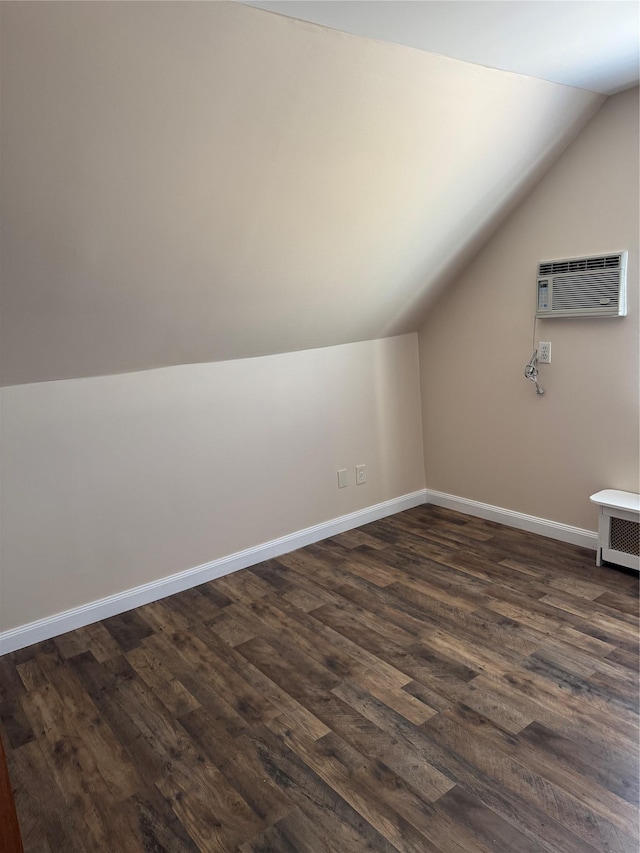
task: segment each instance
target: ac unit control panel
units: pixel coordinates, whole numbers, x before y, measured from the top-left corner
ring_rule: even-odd
[[[537,311],[543,311],[549,309],[549,280],[545,278],[543,279],[538,279],[538,292]]]

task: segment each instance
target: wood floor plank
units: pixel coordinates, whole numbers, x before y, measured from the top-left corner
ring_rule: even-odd
[[[76,819],[68,809],[60,788],[56,784],[52,784],[52,774],[39,742],[34,740],[12,751],[10,770],[14,788],[24,849],[28,851],[41,849],[78,851],[83,853],[87,850],[84,840],[88,835],[82,828],[82,819]],[[46,796],[41,795],[46,791]]]
[[[206,714],[200,712],[191,714],[181,722],[206,754],[207,753],[230,784],[239,793],[265,825],[277,823],[294,809],[293,801],[286,791],[265,774],[254,742],[245,734],[232,741],[222,739],[212,742]],[[226,744],[223,749],[220,744]]]
[[[325,831],[334,842],[334,849],[356,853],[364,848],[387,853],[393,853],[405,849],[395,847],[346,800],[338,791],[311,768],[295,751],[264,726],[253,731],[252,736],[265,773],[285,790],[305,815],[309,816],[320,829],[320,836]]]
[[[442,718],[442,713],[419,728],[412,725],[384,705],[353,686],[344,683],[333,691],[366,717],[381,727],[391,731],[406,748],[414,751],[465,790],[473,794],[530,838],[539,838],[546,849],[571,851],[571,853],[594,853],[599,849],[572,834],[554,815],[550,815],[512,786],[496,772],[487,774],[487,770],[491,770],[494,756],[488,753],[483,756],[487,761],[480,766],[457,752],[469,736],[466,732],[460,744],[453,744],[430,726]]]
[[[612,662],[619,663],[623,666],[629,669],[634,673],[637,674],[640,669],[640,654],[638,648],[634,652],[613,647],[615,648],[606,654],[606,658]]]
[[[153,630],[143,617],[133,610],[103,620],[103,624],[124,652],[134,648],[139,645],[140,641],[151,634]]]
[[[349,749],[335,734],[331,733],[319,742],[303,745],[299,741],[296,745],[296,751],[310,768],[333,789],[382,836],[397,848],[412,853],[439,853],[438,848],[431,844],[405,816],[406,808],[399,811],[389,800],[389,794],[393,787],[383,784],[372,787],[366,783],[366,759],[354,750]],[[410,803],[409,807],[415,807],[415,803]]]
[[[435,733],[438,743],[449,746],[462,758],[481,770],[485,776],[528,805],[549,816],[595,850],[606,850],[612,853],[626,853],[633,843],[633,837],[602,814],[606,807],[599,808],[597,819],[590,821],[587,815],[594,813],[573,794],[567,792],[557,784],[549,781],[523,762],[513,759],[507,751],[498,747],[500,739],[476,727],[470,733],[468,725],[461,724],[454,711],[450,709],[424,725],[423,729]]]
[[[620,611],[636,618],[638,617],[639,613],[638,601],[637,597],[617,591],[607,590],[594,599],[598,604],[603,604],[610,608]]]
[[[469,792],[456,785],[438,801],[438,808],[446,813],[455,821],[468,828],[472,835],[483,842],[494,853],[542,853],[546,848],[536,841],[526,836]]]
[[[83,824],[88,849],[103,849],[109,847],[113,820],[117,810],[96,760],[84,743],[81,734],[75,731],[68,721],[63,700],[54,686],[48,683],[42,690],[32,692],[24,699],[25,711],[41,736],[39,740],[50,776],[62,795],[66,810],[76,825]],[[93,796],[89,798],[85,796],[85,791],[93,791]]]
[[[638,786],[633,773],[633,756],[627,763],[629,772],[624,774],[625,765],[602,744],[599,749],[591,749],[583,742],[579,744],[571,738],[553,731],[535,720],[518,734],[518,743],[534,747],[537,761],[541,761],[548,767],[557,766],[571,770],[582,780],[585,790],[591,796],[598,793],[599,788],[604,788],[635,807],[638,803]],[[592,787],[585,781],[591,779],[596,782],[596,787]],[[531,750],[523,750],[523,755],[532,755]],[[638,815],[636,810],[634,821],[638,821]]]
[[[579,713],[555,706],[550,706],[545,696],[531,689],[529,682],[520,683],[512,672],[500,677],[482,675],[475,682],[479,689],[488,688],[489,694],[497,703],[516,709],[526,718],[530,718],[556,735],[570,740],[573,749],[595,761],[604,774],[620,781],[621,786],[632,791],[638,791],[637,750],[629,748],[629,744],[612,737],[612,732],[600,723]],[[483,714],[484,708],[477,708]],[[603,739],[603,731],[608,735]]]
[[[115,850],[130,853],[363,853],[630,853],[639,843],[638,574],[611,566],[595,566],[592,552],[434,506],[421,506],[0,658],[0,725],[26,853],[92,853]]]
[[[20,701],[25,694],[25,686],[18,669],[23,663],[13,663],[9,656],[0,656],[0,720],[9,748],[14,749],[35,739],[35,734]],[[22,661],[22,656],[17,659]]]
[[[448,710],[441,718],[451,720],[467,729],[471,728],[485,743],[490,744],[498,751],[509,756],[531,771],[587,806],[592,813],[598,816],[599,823],[610,822],[632,838],[637,829],[638,811],[605,787],[598,784],[590,773],[591,784],[585,784],[583,774],[557,760],[555,756],[546,751],[540,751],[529,741],[509,735],[490,723],[484,716],[463,705],[459,705]]]

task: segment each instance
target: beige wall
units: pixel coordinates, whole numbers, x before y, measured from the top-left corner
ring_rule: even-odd
[[[584,495],[605,485],[634,488],[637,373],[637,293],[630,294],[630,317],[620,322],[558,324],[544,337],[553,340],[554,364],[541,375],[549,393],[539,401],[520,375],[529,356],[535,262],[544,257],[635,246],[637,168],[631,95],[614,98],[438,307],[421,334],[423,379],[419,385],[417,335],[347,343],[416,328],[416,312],[522,192],[546,169],[603,100],[587,92],[338,33],[230,3],[38,3],[2,2],[2,369],[2,482],[0,574],[0,630],[6,630],[425,487],[420,398],[425,399],[427,484],[433,488],[593,528]],[[532,455],[542,432],[553,447],[541,465]],[[337,491],[336,469],[349,467],[352,486]],[[367,464],[368,484],[353,486],[353,466]],[[637,277],[637,252],[632,252],[629,278]]]
[[[33,384],[2,389],[1,631],[98,599],[340,516],[424,488],[417,337],[412,335],[290,354],[212,364],[184,366],[106,377]],[[336,471],[348,467],[351,485],[338,491]],[[354,465],[367,465],[367,483],[356,487]]]
[[[592,530],[597,528],[597,514],[587,497],[603,487],[638,491],[639,464],[638,209],[638,89],[611,98],[429,314],[419,334],[426,476],[427,488]],[[628,317],[612,319],[577,319],[537,321],[536,340],[552,341],[552,364],[540,366],[540,382],[546,393],[539,398],[522,374],[532,351],[536,264],[542,260],[621,250],[629,249],[628,286]]]
[[[547,167],[603,100],[599,95],[388,44],[366,40],[230,2],[29,3],[1,1],[2,181],[0,196],[3,289],[2,384],[16,384],[238,358],[365,340],[416,330],[412,311],[461,253],[472,248],[502,209]]]

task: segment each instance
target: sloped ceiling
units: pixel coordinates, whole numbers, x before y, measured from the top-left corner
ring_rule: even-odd
[[[0,4],[2,23],[2,378],[5,385],[113,373],[176,364],[248,357],[374,338],[413,330],[433,295],[473,253],[504,214],[531,187],[602,103],[601,95],[406,48],[367,40],[233,3],[8,3]]]
[[[465,61],[611,95],[638,85],[640,58],[640,3],[636,0],[555,0],[549,3],[538,0],[396,0],[261,0],[241,0],[247,4],[357,35],[407,46]]]

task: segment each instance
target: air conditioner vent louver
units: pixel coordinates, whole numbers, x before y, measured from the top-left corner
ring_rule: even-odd
[[[538,267],[537,288],[537,318],[557,317],[590,317],[624,316],[626,312],[626,252],[612,254],[541,262]]]
[[[558,279],[553,288],[553,309],[590,308],[594,303],[599,304],[615,305],[617,310],[618,296],[618,285],[619,277],[616,271],[607,271],[598,277],[598,281],[592,281],[588,275],[566,275]],[[606,303],[601,302],[606,299]]]
[[[539,265],[539,275],[548,275],[585,270],[592,270],[610,268],[617,268],[620,264],[620,255],[612,255],[608,256],[601,256],[589,258],[562,261],[544,262]]]

